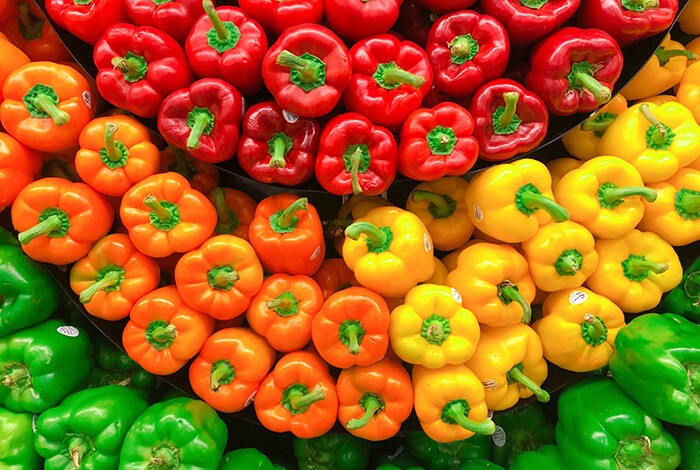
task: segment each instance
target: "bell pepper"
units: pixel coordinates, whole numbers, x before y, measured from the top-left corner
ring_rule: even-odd
[[[422,464],[427,468],[434,470],[451,470],[459,467],[465,462],[476,459],[490,459],[492,451],[491,436],[476,434],[467,439],[453,441],[449,443],[437,442],[421,431],[406,432],[405,442],[409,452]]]
[[[19,48],[33,61],[53,61],[57,62],[71,60],[72,56],[57,34],[52,25],[36,2],[24,1],[20,0],[15,2],[11,1],[6,2],[17,9],[11,12],[12,17],[7,21],[0,24],[0,31],[15,45]]]
[[[667,102],[658,106],[650,103],[640,103],[631,107],[616,118],[600,140],[598,150],[600,154],[620,157],[635,166],[641,175],[644,183],[653,183],[666,180],[675,174],[679,168],[686,166],[695,160],[700,150],[700,126],[696,123],[690,110],[678,102]]]
[[[505,470],[504,468],[487,460],[481,459],[476,460],[471,460],[462,465],[458,470]]]
[[[324,128],[320,138],[320,143],[315,164],[316,179],[326,191],[338,195],[350,194],[372,196],[379,195],[387,191],[396,176],[398,153],[396,141],[388,129],[375,125],[366,117],[357,113],[344,113],[331,119]]]
[[[0,132],[0,212],[11,205],[21,190],[33,181],[41,169],[43,161],[41,154],[27,147],[8,134]]]
[[[358,1],[350,0],[325,0],[324,5],[324,12],[326,20],[332,30],[342,37],[352,41],[356,41],[388,32],[397,21],[403,0]]]
[[[37,451],[45,460],[45,470],[55,470],[69,468],[73,465],[77,468],[88,468],[98,466],[114,468],[119,464],[119,453],[127,433],[136,420],[148,407],[146,401],[136,392],[125,387],[111,385],[103,387],[82,390],[66,397],[60,405],[41,414],[36,423],[35,447]]]
[[[246,327],[220,329],[206,340],[201,351],[189,368],[189,379],[193,390],[199,397],[216,410],[227,413],[233,413],[241,411],[251,403],[261,383],[265,378],[275,362],[275,351],[263,338]]]
[[[332,294],[353,286],[359,286],[359,283],[355,277],[353,272],[346,265],[342,258],[329,258],[324,260],[320,268],[312,277],[320,287],[322,291],[324,299],[328,299]]]
[[[700,467],[700,431],[683,427],[672,426],[669,430],[677,442],[679,446],[681,454],[681,464],[679,468],[683,470],[698,470]]]
[[[253,219],[257,203],[254,199],[242,191],[236,189],[216,187],[208,194],[208,198],[215,208],[217,212],[217,224],[215,228],[215,233],[222,235],[233,235],[243,239],[248,240],[248,234],[249,226]]]
[[[654,232],[642,232],[635,229],[616,239],[601,239],[596,242],[596,250],[600,255],[598,267],[587,281],[587,285],[591,290],[608,298],[614,302],[626,313],[638,313],[655,307],[659,302],[663,293],[677,286],[682,278],[682,268],[678,256],[671,246]]]
[[[353,436],[349,434],[329,433],[318,437],[309,439],[293,438],[293,450],[299,470],[363,470],[367,468],[372,447],[370,442]]]
[[[555,444],[554,423],[550,422],[543,408],[534,403],[500,413],[494,414],[493,420],[497,426],[496,431],[492,436],[493,446],[493,454],[490,460],[499,465],[510,467],[520,454],[530,451],[534,451],[544,445]]]
[[[110,234],[98,241],[86,256],[74,264],[70,272],[70,287],[90,314],[98,318],[114,321],[126,318],[137,300],[156,289],[160,281],[159,269],[155,261],[139,252],[126,234]]]
[[[121,349],[105,337],[97,337],[95,341],[94,355],[95,365],[88,383],[88,387],[101,387],[109,385],[116,385],[133,389],[146,400],[152,401],[155,393],[161,383],[155,376],[147,372],[135,362]]]
[[[478,321],[472,312],[463,307],[461,295],[453,288],[431,284],[422,284],[410,290],[407,294],[403,304],[392,311],[389,333],[392,348],[398,357],[411,364],[418,364],[427,368],[436,369],[448,364],[460,364],[469,359],[475,351],[480,334]]]
[[[429,32],[433,22],[438,16],[423,6],[416,0],[404,0],[400,8],[397,21],[392,28],[407,39],[417,44],[421,47],[425,48]]]
[[[120,467],[127,469],[152,467],[157,468],[189,468],[201,470],[218,470],[219,466],[228,438],[228,429],[213,409],[201,401],[183,397],[178,397],[151,406],[136,421],[129,431],[125,439],[120,456]]]
[[[305,117],[318,117],[328,114],[338,103],[344,90],[348,86],[352,72],[351,58],[348,49],[334,33],[323,26],[312,24],[303,24],[285,30],[265,54],[262,67],[263,79],[267,88],[281,107],[292,113]]]
[[[530,470],[536,468],[546,468],[549,470],[568,470],[569,468],[565,462],[558,445],[545,445],[538,449],[525,452],[516,457],[509,468],[509,470]]]
[[[682,10],[677,19],[681,31],[689,35],[696,35],[700,34],[700,24],[697,22],[700,17],[700,3],[695,0],[689,0]]]
[[[15,413],[0,407],[0,442],[0,464],[4,470],[23,470],[33,468],[41,468],[41,459],[34,447],[34,438],[33,423],[34,417],[28,413]]]
[[[487,405],[484,399],[484,388],[475,374],[463,364],[455,364],[436,369],[430,369],[417,365],[413,367],[412,376],[414,391],[415,411],[424,432],[432,439],[438,442],[447,443],[469,438],[477,434],[492,435],[495,431],[495,425],[491,419],[487,418],[488,412]]]
[[[556,186],[564,175],[569,172],[580,167],[583,163],[583,161],[569,157],[561,157],[549,161],[545,164],[550,172],[552,180],[552,189]]]
[[[158,173],[160,162],[160,154],[158,149],[151,141],[148,129],[136,119],[126,116],[107,116],[92,120],[81,131],[79,140],[80,149],[75,156],[75,167],[81,179],[98,191],[108,196],[121,197],[135,184],[152,175]]]
[[[0,38],[0,54],[2,54],[3,60],[0,66],[0,83],[4,83],[5,79],[15,70],[31,62],[28,56],[9,40]],[[4,99],[0,85],[0,101]]]
[[[352,76],[348,86],[343,95],[343,101],[348,111],[363,114],[371,118],[372,123],[396,130],[400,128],[410,114],[421,106],[422,101],[432,85],[433,73],[425,51],[415,44],[408,41],[403,41],[389,34],[382,34],[358,41],[350,50],[352,61]]]
[[[398,433],[402,424],[411,414],[413,407],[413,391],[409,374],[399,362],[385,358],[380,361],[366,367],[356,366],[341,371],[336,387],[339,401],[339,419],[344,428],[353,435],[371,441],[379,441],[389,439]]]
[[[214,329],[214,319],[185,305],[175,286],[167,286],[158,289],[142,297],[132,308],[129,321],[124,328],[122,339],[125,350],[129,356],[148,372],[158,375],[169,375],[179,370],[200,351],[207,338],[211,335]]]
[[[440,15],[454,11],[466,9],[472,6],[476,2],[473,0],[417,0],[417,2],[425,8],[436,14]]]
[[[119,0],[92,0],[88,1],[78,0],[46,0],[45,5],[49,17],[59,26],[83,41],[94,46],[106,31],[114,24],[128,22],[124,2]]]
[[[237,150],[238,162],[246,173],[257,181],[268,184],[281,184],[287,186],[295,186],[308,180],[314,174],[314,163],[319,144],[321,131],[320,127],[315,119],[297,117],[286,113],[275,101],[265,101],[249,108],[243,119],[242,131]]]
[[[161,163],[160,172],[173,172],[178,173],[189,181],[193,189],[202,193],[207,194],[219,185],[219,170],[213,165],[197,159],[181,149],[169,145],[164,151],[161,151]]]
[[[258,450],[254,448],[239,448],[224,455],[220,466],[218,470],[235,470],[247,468],[262,470],[284,470],[284,468],[274,464],[268,457]]]
[[[620,308],[610,300],[583,287],[562,290],[549,294],[543,304],[543,317],[532,326],[541,340],[545,358],[552,363],[566,370],[577,372],[590,372],[606,367],[614,351],[615,337],[620,329],[625,326],[624,314]]]
[[[700,66],[698,62],[690,65],[682,77],[677,90],[676,94],[680,103],[690,109],[697,122],[700,118]]]
[[[606,379],[581,381],[563,392],[557,406],[559,419],[556,429],[556,439],[567,468],[574,470],[590,469],[592,465],[598,468],[656,468],[660,470],[676,469],[680,461],[680,452],[677,444],[671,435],[662,428],[660,421],[641,408],[618,387],[613,380]]]
[[[530,67],[525,76],[525,86],[540,96],[552,114],[564,116],[593,111],[611,99],[614,86],[622,71],[623,56],[617,43],[608,33],[597,29],[583,29],[572,27],[565,27],[556,31],[537,44],[530,55]]]
[[[681,283],[670,291],[656,308],[660,312],[667,312],[679,315],[695,323],[700,323],[700,257],[697,257],[685,271]]]
[[[148,26],[159,30],[174,38],[179,44],[184,44],[194,24],[204,12],[201,0],[177,0],[164,2],[149,0],[130,0],[123,3],[125,11],[130,23],[139,26]]]
[[[27,412],[37,414],[55,406],[67,395],[85,386],[92,368],[91,345],[89,337],[84,331],[56,319],[50,319],[39,324],[15,333],[0,340],[0,404],[12,412]]]
[[[474,314],[480,323],[491,326],[507,326],[522,322],[526,324],[530,322],[531,314],[531,304],[535,297],[536,288],[529,271],[526,259],[511,246],[503,244],[495,244],[483,242],[475,244],[464,249],[459,256],[456,268],[447,275],[447,284],[460,294],[463,306]]]
[[[518,46],[527,46],[541,39],[556,30],[573,17],[580,4],[580,0],[551,1],[543,0],[486,0],[481,2],[481,8],[486,15],[491,15],[502,24],[511,43]]]
[[[394,206],[394,204],[380,196],[368,196],[360,194],[358,195],[351,195],[341,206],[338,211],[338,217],[329,221],[326,228],[333,237],[334,248],[338,254],[342,256],[342,247],[345,239],[344,230],[358,218],[366,216],[369,211],[378,207],[385,207]]]
[[[563,135],[561,140],[567,152],[578,159],[587,160],[600,156],[601,154],[598,150],[598,146],[601,138],[605,133],[610,125],[617,117],[620,114],[627,109],[627,102],[624,96],[617,94],[607,103],[578,126]]]
[[[203,194],[192,189],[188,181],[177,173],[169,172],[154,175],[143,180],[135,185],[123,196],[120,208],[120,218],[136,248],[147,256],[162,258],[175,253],[184,253],[201,245],[213,232],[217,219],[216,210]]]
[[[237,3],[249,16],[257,21],[269,32],[275,35],[280,36],[286,31],[294,27],[307,23],[320,23],[323,18],[324,9],[323,0],[297,0],[281,2],[273,0],[241,0]]]
[[[474,120],[467,110],[454,103],[446,102],[437,105],[431,109],[422,108],[415,111],[408,116],[402,127],[398,155],[398,170],[407,177],[421,181],[431,181],[446,176],[461,176],[471,169],[476,162],[479,152],[477,140],[472,135],[475,129]]]
[[[52,153],[67,152],[77,148],[79,135],[83,127],[92,119],[93,111],[91,107],[90,89],[84,77],[73,68],[51,62],[32,62],[13,71],[5,80],[2,93],[4,100],[0,105],[0,121],[7,132],[24,145],[39,151]]]
[[[155,117],[165,97],[175,91],[188,86],[194,81],[184,50],[173,38],[157,29],[147,26],[138,27],[123,22],[110,27],[94,46],[93,57],[97,71],[96,82],[101,95],[109,102],[118,107],[144,118]]]
[[[417,284],[430,278],[434,272],[434,259],[432,242],[423,222],[416,215],[398,208],[390,207],[381,207],[372,210],[364,217],[358,219],[345,229],[346,240],[343,245],[343,257],[346,263],[353,271],[360,284],[386,297],[402,297]]]
[[[104,196],[84,183],[75,183],[59,178],[43,178],[28,185],[19,193],[12,206],[12,220],[15,230],[20,231],[18,237],[24,251],[32,258],[38,261],[60,265],[72,263],[86,256],[96,241],[107,234],[113,223],[114,215],[112,207]]]
[[[252,246],[244,239],[230,235],[219,235],[209,239],[198,248],[183,255],[177,263],[174,274],[177,289],[183,300],[189,307],[209,315],[218,320],[228,320],[243,314],[249,306],[251,298],[259,291],[263,281],[263,271],[262,266]]]
[[[333,426],[337,418],[338,400],[334,381],[328,372],[326,364],[317,354],[306,351],[297,351],[286,354],[278,361],[273,370],[264,380],[260,386],[254,400],[255,411],[259,421],[267,429],[274,432],[291,432],[294,436],[307,439],[320,436],[328,432]]]
[[[267,197],[258,204],[254,218],[249,227],[249,239],[266,270],[272,273],[280,273],[312,275],[319,269],[325,254],[325,244],[321,222],[315,207],[307,202],[307,198],[298,198],[289,192]]]

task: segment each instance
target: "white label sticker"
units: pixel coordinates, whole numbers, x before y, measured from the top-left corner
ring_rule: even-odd
[[[492,410],[488,410],[487,417],[488,419],[492,419],[494,415],[494,411]]]
[[[496,426],[496,430],[492,436],[492,441],[498,448],[503,447],[506,443],[507,439],[506,438],[506,434],[503,428],[499,426]]]
[[[248,397],[244,405],[246,407],[248,407],[253,402],[257,392],[257,390],[256,390]]]
[[[451,289],[452,296],[455,301],[459,304],[461,305],[463,300],[461,295],[453,286]]]
[[[388,200],[388,192],[386,191],[384,192],[379,196],[383,199],[386,200]]]
[[[283,116],[285,120],[289,123],[294,123],[299,120],[299,116],[286,110],[283,110]]]
[[[321,247],[319,245],[314,251],[309,259],[311,260],[311,261],[315,259],[320,255],[321,251]]]
[[[36,434],[37,430],[37,423],[39,415],[34,414],[32,418],[32,429],[34,434]]]
[[[72,326],[61,326],[57,328],[57,332],[65,336],[71,337],[75,337],[79,336],[79,330],[76,328]]]
[[[428,252],[430,251],[432,247],[430,238],[428,234],[426,233],[424,233],[424,247],[426,252]]]
[[[92,96],[90,92],[88,91],[84,91],[82,94],[83,101],[84,101],[86,105],[90,108],[92,108]]]
[[[578,305],[585,302],[588,298],[588,296],[585,292],[579,291],[572,291],[569,297],[569,301],[571,305]]]
[[[492,379],[488,379],[481,382],[486,389],[491,390],[496,390],[498,387],[498,383],[494,380]]]
[[[474,204],[473,207],[473,211],[475,219],[479,222],[481,222],[483,219],[483,212],[481,208],[476,204]]]

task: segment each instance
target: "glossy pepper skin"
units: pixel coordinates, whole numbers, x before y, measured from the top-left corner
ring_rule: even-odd
[[[101,387],[109,385],[116,385],[133,389],[142,397],[150,402],[152,401],[160,383],[156,377],[143,369],[122,350],[116,346],[108,338],[104,337],[95,339],[95,349],[94,353],[95,365],[88,383],[88,387]]]
[[[187,37],[196,21],[204,12],[201,0],[179,0],[164,2],[155,2],[151,0],[131,0],[123,3],[129,22],[139,26],[149,26],[160,30],[172,37],[180,44],[184,44]]]
[[[219,170],[213,165],[194,158],[191,154],[169,144],[165,150],[161,151],[161,163],[160,172],[167,172],[171,171],[179,174],[190,182],[192,189],[196,190],[202,193],[207,194],[219,185]]]
[[[368,196],[360,194],[350,196],[341,206],[338,211],[338,217],[329,221],[328,227],[332,234],[334,239],[334,247],[337,253],[342,256],[342,246],[345,241],[344,230],[358,218],[366,216],[369,211],[375,208],[380,207],[394,206],[394,204],[380,196]]]
[[[45,3],[48,14],[55,23],[88,44],[94,45],[111,25],[118,23],[124,23],[128,21],[125,9],[124,2],[117,0],[93,0],[89,2],[69,0],[47,0]]]
[[[547,468],[550,470],[568,470],[569,467],[566,465],[558,445],[548,444],[543,446],[536,450],[531,450],[518,455],[513,461],[508,470],[529,470],[535,468]]]
[[[466,9],[472,6],[475,2],[472,0],[417,0],[417,2],[425,8],[436,14],[440,15],[454,11]]]
[[[354,274],[346,265],[342,258],[326,258],[318,271],[312,276],[322,291],[324,299],[326,299],[336,292],[340,291],[352,286],[359,286],[359,282],[355,279]]]
[[[672,426],[669,430],[676,440],[679,446],[681,453],[681,469],[696,470],[700,467],[700,431],[693,429],[689,429],[686,427]]]
[[[227,453],[223,456],[219,470],[236,470],[244,468],[253,468],[259,470],[280,470],[279,466],[273,464],[269,458],[257,449],[253,448],[240,448]]]
[[[397,21],[403,0],[378,0],[359,2],[352,0],[324,0],[324,13],[330,28],[342,37],[354,41],[388,32]]]
[[[215,233],[221,235],[233,235],[248,241],[248,228],[254,217],[255,210],[257,203],[254,199],[244,192],[233,188],[226,188],[216,187],[208,195],[208,199],[212,202],[217,212],[217,224],[215,228]]]
[[[7,207],[11,206],[18,193],[26,186],[32,182],[40,171],[43,163],[42,156],[37,152],[25,146],[8,134],[0,132],[0,212]]]
[[[46,460],[44,468],[53,470],[65,469],[73,465],[77,468],[95,468],[99,466],[114,468],[118,466],[120,449],[129,429],[140,415],[148,408],[147,403],[137,392],[125,387],[110,385],[103,387],[82,390],[66,397],[60,405],[41,414],[36,423],[36,448],[40,455]]]
[[[630,398],[611,379],[595,379],[577,383],[563,392],[557,405],[559,420],[556,429],[556,436],[559,449],[570,470],[592,469],[591,464],[600,469],[639,468],[653,466],[661,470],[669,470],[677,468],[680,461],[680,452],[677,444],[670,434],[662,428],[660,421],[642,409]],[[590,436],[600,436],[592,440]]]
[[[266,101],[249,107],[243,118],[242,129],[236,154],[239,163],[246,173],[257,181],[268,184],[281,184],[287,186],[295,186],[308,180],[314,174],[314,163],[320,140],[321,128],[315,119],[292,116],[285,112],[275,101]]]
[[[700,258],[696,258],[684,273],[681,283],[672,289],[663,299],[656,309],[661,312],[667,312],[679,315],[695,323],[700,323]]]
[[[242,0],[237,3],[249,16],[259,22],[266,30],[278,36],[283,34],[288,29],[307,23],[321,23],[324,11],[324,7],[323,0],[295,0],[280,2],[276,0]]]
[[[493,454],[490,460],[497,464],[510,468],[520,454],[530,451],[535,451],[545,445],[555,444],[554,424],[550,421],[542,407],[535,403],[527,405],[501,413],[494,414],[493,420],[502,433],[493,437]]]
[[[570,19],[579,8],[580,0],[527,0],[523,1],[517,0],[486,0],[481,2],[481,7],[486,14],[495,17],[503,26],[507,32],[510,42],[520,46],[525,46],[533,43],[554,31]]]
[[[613,88],[622,71],[623,58],[620,48],[609,34],[597,29],[583,29],[571,27],[565,27],[555,32],[536,45],[530,56],[530,68],[525,76],[525,86],[540,96],[552,114],[563,116],[592,111],[611,99]]]
[[[41,459],[34,447],[33,415],[28,413],[16,413],[0,407],[0,457],[0,464],[4,470],[22,470],[32,468],[41,468]]]
[[[465,462],[477,459],[490,459],[492,451],[491,436],[476,434],[467,439],[453,441],[449,443],[444,443],[433,440],[425,433],[421,431],[412,431],[405,434],[406,443],[409,451],[426,469],[441,470],[449,470],[460,467]]]
[[[120,468],[127,470],[140,469],[157,462],[166,468],[188,468],[200,470],[217,470],[228,439],[228,431],[226,426],[213,409],[201,401],[183,397],[168,400],[151,406],[136,421],[127,434],[120,456]]]
[[[72,56],[57,34],[52,25],[35,2],[23,1],[13,2],[7,1],[8,7],[16,6],[16,11],[11,12],[12,17],[0,24],[0,31],[14,44],[18,47],[33,61],[54,61],[71,60]]]
[[[297,438],[293,439],[293,451],[300,470],[357,470],[366,468],[369,461],[371,446],[370,442],[353,436],[349,434],[335,433],[330,433],[310,439]]]
[[[562,136],[562,142],[568,153],[580,160],[588,160],[602,155],[598,150],[598,146],[601,138],[618,115],[627,109],[627,100],[621,94],[617,94],[607,103],[581,124]]]
[[[28,56],[18,47],[5,37],[0,36],[0,51],[3,56],[3,62],[0,66],[0,81],[4,82],[9,74],[20,67],[31,62]],[[0,87],[0,99],[3,99],[2,91],[2,87]]]
[[[696,120],[700,117],[700,66],[695,63],[691,64],[683,75],[679,84],[676,94],[680,103],[687,107],[691,110]]]

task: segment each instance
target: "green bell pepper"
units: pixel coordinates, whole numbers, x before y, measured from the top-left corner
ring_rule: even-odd
[[[700,326],[693,323],[680,316],[672,314],[646,314],[636,318],[618,332],[615,342],[615,351],[610,360],[609,367],[613,377],[620,387],[625,391],[647,411],[661,420],[676,424],[695,427],[700,430]]]
[[[89,380],[88,387],[99,387],[107,385],[119,385],[133,389],[139,393],[145,399],[151,401],[159,382],[157,377],[147,372],[125,353],[103,337],[98,337],[95,341],[95,367]]]
[[[421,431],[413,431],[406,434],[407,447],[421,464],[433,470],[453,470],[468,461],[478,459],[489,459],[492,451],[491,437],[477,434],[468,439],[447,443],[436,442]]]
[[[662,428],[660,421],[646,412],[630,398],[625,393],[613,380],[600,378],[577,383],[562,393],[558,403],[559,420],[555,428],[556,439],[565,462],[573,470],[675,470],[680,462],[680,450],[674,438]]]
[[[111,385],[103,387],[83,390],[66,397],[61,404],[42,413],[37,420],[35,445],[36,449],[45,460],[45,470],[62,470],[71,468],[90,469],[118,469],[120,449],[129,429],[136,420],[148,407],[144,399],[135,391],[121,386]]]
[[[308,439],[294,438],[293,449],[299,470],[363,470],[367,468],[371,446],[370,442],[348,434],[329,433],[316,438]]]
[[[669,430],[676,440],[679,445],[681,452],[681,464],[679,468],[681,470],[700,470],[700,432],[691,428],[676,426],[670,426]]]
[[[257,449],[251,448],[242,448],[230,452],[224,455],[219,470],[285,470],[284,467],[273,464],[269,458]]]
[[[414,466],[408,467],[399,466],[391,464],[382,464],[376,467],[375,466],[375,470],[426,470],[422,467],[418,467]]]
[[[57,308],[60,298],[60,290],[56,282],[46,270],[41,265],[30,258],[24,253],[18,241],[9,233],[0,227],[0,338],[46,320]]]
[[[420,464],[409,452],[402,440],[398,439],[396,439],[387,442],[397,442],[396,447],[392,445],[391,450],[387,449],[382,452],[377,460],[377,468],[381,468],[385,470],[414,470],[423,468]]]
[[[498,465],[487,460],[481,459],[475,459],[462,464],[457,470],[505,470],[502,466]]]
[[[496,424],[496,431],[491,437],[493,445],[491,461],[502,466],[509,466],[515,457],[524,452],[538,449],[543,445],[555,443],[554,426],[547,418],[542,408],[537,404],[531,404],[499,413],[495,413],[492,419]]]
[[[128,432],[123,444],[120,456],[120,470],[218,470],[228,438],[228,431],[225,424],[211,407],[202,401],[188,398],[175,398],[170,400],[152,405],[136,421]]]
[[[0,470],[25,470],[41,468],[40,458],[34,447],[33,415],[25,413],[15,413],[0,407]]]
[[[681,283],[670,291],[662,300],[656,310],[665,313],[674,313],[680,315],[693,322],[700,323],[700,257],[698,257],[687,269],[684,273]]]
[[[42,323],[0,339],[0,404],[12,411],[21,412],[40,413],[56,405],[69,393],[84,388],[92,369],[91,342],[87,334],[78,328],[66,325],[60,320],[51,319]]]
[[[544,445],[540,449],[525,452],[517,456],[509,467],[509,470],[531,470],[535,469],[558,470],[568,470],[569,467],[566,464],[557,445]]]

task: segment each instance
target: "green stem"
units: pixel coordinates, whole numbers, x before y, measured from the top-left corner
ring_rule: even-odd
[[[523,316],[521,320],[522,324],[529,324],[531,320],[531,316],[532,312],[530,304],[524,298],[515,285],[510,282],[507,279],[498,285],[498,297],[507,305],[514,301],[522,307],[523,311]]]
[[[49,234],[62,228],[63,222],[59,216],[55,215],[51,215],[44,220],[38,223],[32,227],[18,234],[18,239],[22,245],[26,245],[36,238],[45,235]]]
[[[302,78],[303,82],[309,83],[317,81],[319,77],[319,72],[317,68],[312,66],[312,65],[309,61],[286,50],[281,51],[276,60],[277,64],[285,67],[289,67],[295,70]]]
[[[693,220],[697,218],[700,212],[700,191],[692,190],[685,188],[681,188],[676,192],[675,203],[676,211],[685,219]]]
[[[214,118],[212,113],[208,110],[205,112],[196,112],[186,144],[188,150],[194,150],[199,148],[201,136],[205,134],[208,134],[213,126],[213,122]],[[194,110],[193,113],[198,110]]]
[[[351,165],[351,170],[350,170],[352,186],[353,194],[358,195],[362,193],[363,191],[359,182],[359,171],[363,158],[363,153],[361,147],[358,147],[350,157]]]
[[[222,289],[232,283],[234,283],[240,279],[240,276],[237,271],[221,271],[217,273],[214,277],[214,286]]]
[[[543,195],[539,191],[535,191],[531,189],[526,185],[518,191],[518,196],[522,205],[527,209],[533,211],[541,209],[549,213],[554,222],[562,222],[569,219],[569,214],[568,210],[549,198]],[[526,187],[528,189],[521,190]]]
[[[212,197],[217,214],[217,218],[216,233],[221,234],[232,234],[240,224],[231,209],[230,210],[226,204],[224,189],[217,187],[211,191],[210,196]]]
[[[608,113],[606,112],[594,118],[587,119],[581,124],[580,129],[586,132],[593,132],[601,136],[605,132],[615,119],[617,115],[613,113]]]
[[[211,0],[203,0],[202,4],[203,8],[218,36],[222,40],[226,40],[230,37],[230,33],[228,31],[225,27],[221,19],[217,13],[214,5]]]
[[[637,12],[641,12],[646,11],[652,9],[658,8],[659,4],[659,0],[621,0],[622,6],[627,10]]]
[[[290,397],[290,404],[292,408],[297,410],[302,409],[307,409],[314,404],[324,399],[325,399],[325,394],[321,385],[319,384],[314,387],[311,392],[303,395]]]
[[[505,102],[505,108],[503,114],[499,118],[499,123],[502,128],[507,128],[512,122],[516,114],[517,105],[519,100],[519,92],[507,92],[503,94],[503,98]]]
[[[171,148],[173,154],[175,158],[175,164],[172,170],[186,178],[187,180],[191,180],[195,174],[197,172],[188,161],[185,151],[179,148],[173,146]]]
[[[692,51],[687,50],[683,49],[667,49],[661,46],[656,49],[655,54],[658,60],[660,65],[663,67],[669,62],[671,58],[678,57],[685,57],[689,60],[696,60],[698,56]]]
[[[277,221],[278,225],[283,228],[287,228],[293,225],[296,212],[301,211],[306,211],[308,206],[308,198],[299,198],[289,206],[281,212]]]
[[[480,422],[475,422],[467,417],[468,410],[464,406],[460,399],[447,404],[442,412],[442,416],[449,418],[457,424],[469,431],[481,435],[490,435],[494,433],[496,429],[495,423],[490,418]]]
[[[15,367],[10,371],[5,373],[2,377],[0,383],[4,386],[9,388],[25,379],[29,379],[30,375],[28,369],[25,367]]]
[[[528,377],[524,373],[520,368],[516,366],[511,369],[508,373],[508,377],[512,380],[518,382],[533,393],[537,397],[538,401],[545,403],[550,400],[550,396],[548,392],[544,390]]]
[[[625,263],[624,269],[626,274],[628,274],[632,277],[645,277],[650,272],[657,274],[661,274],[668,270],[669,266],[667,263],[648,261],[644,257],[630,256]]]
[[[598,340],[607,334],[607,330],[603,323],[601,319],[587,312],[584,317],[584,322],[592,327],[588,333],[589,338],[593,340]]]
[[[125,80],[132,82],[138,81],[144,78],[147,72],[148,66],[144,59],[139,56],[131,55],[127,54],[127,57],[122,57],[116,56],[112,58],[111,63],[113,67],[119,70],[123,73]]]
[[[640,196],[649,202],[654,202],[657,198],[657,191],[643,186],[640,187],[636,186],[631,186],[629,187],[617,187],[601,188],[600,193],[601,198],[608,204],[612,204],[621,199],[636,196]]]
[[[359,429],[365,426],[374,418],[375,414],[383,409],[385,405],[380,398],[372,394],[371,394],[361,403],[365,413],[361,418],[348,420],[345,427],[349,430],[354,430]]]
[[[281,296],[274,299],[268,300],[266,303],[267,308],[272,309],[277,309],[277,308],[286,310],[291,308],[295,306],[297,302],[295,302],[294,297]]]
[[[110,271],[100,280],[92,284],[92,285],[81,292],[79,298],[80,302],[84,304],[90,302],[96,293],[106,288],[111,287],[117,284],[121,281],[121,277],[118,272]]]
[[[573,79],[584,88],[591,92],[597,102],[602,104],[610,101],[612,95],[610,88],[600,83],[593,75],[583,72],[573,73]]]
[[[83,458],[94,448],[87,442],[85,437],[75,436],[69,440],[68,445],[68,451],[74,466],[78,469],[82,468],[81,466]]]
[[[235,378],[235,370],[231,363],[227,360],[217,360],[212,366],[210,374],[210,389],[213,391],[218,391],[221,386],[230,384]]]
[[[154,195],[151,194],[145,197],[143,201],[146,206],[156,215],[161,222],[166,223],[170,222],[172,217],[172,212],[170,211],[161,204]]]
[[[372,223],[362,221],[360,222],[354,222],[345,229],[345,236],[354,240],[358,240],[360,236],[364,234],[367,238],[368,245],[375,247],[380,247],[385,245],[388,241],[388,237],[386,233]]]
[[[668,135],[667,127],[654,116],[649,107],[648,104],[645,103],[640,106],[639,111],[650,124],[653,129],[650,138],[655,145],[662,146],[667,143]]]
[[[272,168],[285,168],[286,164],[285,156],[287,152],[287,147],[285,142],[283,138],[274,139],[272,147],[271,158],[269,165]]]
[[[59,127],[67,124],[70,120],[70,114],[58,108],[51,97],[43,93],[39,93],[33,98],[32,103],[34,107],[42,111],[51,117],[55,125]]]
[[[152,329],[151,338],[155,341],[161,343],[167,343],[172,341],[176,338],[177,334],[177,330],[175,325],[170,324],[167,326],[158,326]]]
[[[454,213],[455,209],[445,197],[433,192],[425,190],[414,190],[412,193],[412,200],[415,202],[428,201],[432,209],[431,213],[436,218],[445,218],[450,216]]]
[[[123,156],[122,152],[117,148],[115,141],[115,134],[119,128],[116,124],[111,123],[107,123],[105,128],[104,141],[104,148],[108,158],[112,161],[116,162],[121,160]]]
[[[384,82],[389,85],[402,84],[406,84],[418,89],[425,84],[425,79],[421,77],[396,66],[394,67],[387,68],[383,73]]]
[[[648,436],[643,435],[639,437],[628,437],[621,440],[615,453],[614,456],[618,468],[623,469],[641,468],[646,466],[646,458],[651,452],[651,443]]]

